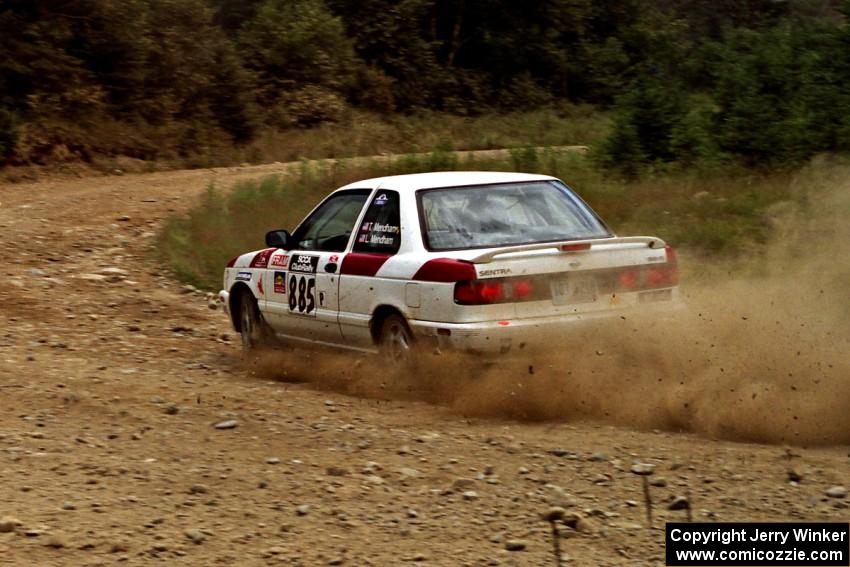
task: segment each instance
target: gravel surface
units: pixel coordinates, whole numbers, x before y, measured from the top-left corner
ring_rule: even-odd
[[[715,441],[688,434],[632,430],[590,423],[525,423],[496,419],[466,419],[442,406],[411,401],[366,399],[267,378],[241,359],[238,339],[206,295],[172,282],[152,259],[151,246],[157,225],[168,215],[185,209],[211,180],[225,187],[234,181],[280,170],[281,165],[60,180],[0,186],[0,253],[4,261],[0,297],[0,564],[17,565],[372,565],[554,565],[548,512],[559,506],[561,547],[567,565],[663,565],[663,521],[684,519],[689,505],[696,521],[846,521],[847,448],[796,448]],[[647,527],[642,483],[647,479],[653,504],[653,527]]]

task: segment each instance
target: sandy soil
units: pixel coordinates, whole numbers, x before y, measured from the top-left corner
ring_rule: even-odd
[[[0,564],[17,565],[397,565],[554,565],[549,527],[539,516],[554,504],[578,514],[580,521],[561,530],[566,565],[663,565],[663,521],[684,519],[684,511],[667,510],[673,497],[689,495],[695,520],[847,521],[845,498],[826,496],[827,489],[849,484],[847,447],[802,448],[718,441],[688,433],[632,429],[583,421],[530,423],[495,417],[468,417],[444,404],[347,396],[339,389],[283,381],[240,356],[238,339],[219,310],[210,309],[207,298],[170,281],[151,258],[151,240],[159,221],[186,208],[211,180],[221,185],[281,169],[277,165],[49,181],[0,187],[0,253],[4,266],[0,286]],[[647,528],[640,478],[629,470],[637,462],[653,464],[654,527]],[[219,430],[214,424],[234,420],[235,427]]]

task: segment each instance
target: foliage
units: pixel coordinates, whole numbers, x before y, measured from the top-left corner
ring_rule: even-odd
[[[690,49],[694,57],[688,62],[670,56],[665,59],[666,77],[659,82],[657,72],[650,67],[641,69],[620,102],[613,132],[605,145],[606,163],[624,171],[635,172],[649,163],[678,161],[688,163],[700,160],[735,160],[749,167],[794,167],[822,151],[848,151],[847,137],[850,108],[850,94],[841,86],[850,81],[850,28],[841,17],[812,18],[808,16],[796,22],[782,21],[766,28],[728,28],[716,31],[718,38],[704,41]],[[695,72],[697,61],[701,72]]]
[[[320,86],[332,89],[340,89],[349,86],[354,73],[354,54],[351,42],[345,34],[342,21],[329,11],[322,0],[267,0],[258,5],[255,15],[240,27],[238,42],[246,66],[254,71],[258,77],[258,85],[263,99],[274,100],[281,91],[308,86]]]
[[[114,156],[219,163],[236,154],[251,155],[251,145],[271,132],[343,124],[358,110],[420,114],[428,110],[469,117],[568,105],[588,105],[617,111],[610,139],[597,152],[602,162],[633,175],[675,162],[734,161],[750,166],[800,163],[819,151],[846,151],[850,145],[850,30],[847,23],[848,4],[835,0],[609,0],[538,0],[522,3],[500,0],[52,0],[41,2],[5,0],[0,7],[0,156],[11,164],[49,163],[63,156],[90,161]],[[517,145],[537,144],[528,138]]]

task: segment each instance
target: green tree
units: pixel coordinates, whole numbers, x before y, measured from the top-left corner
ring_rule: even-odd
[[[73,98],[72,93],[81,91],[93,83],[93,77],[82,61],[70,51],[76,39],[78,26],[90,15],[90,6],[85,2],[64,1],[48,2],[31,2],[24,0],[6,0],[0,6],[0,58],[0,95],[15,111],[26,112],[32,101],[29,97],[35,94],[51,93],[57,101],[63,98],[69,101]]]
[[[370,70],[368,79],[386,83],[381,77],[386,76],[392,86],[394,103],[402,110],[418,107],[435,106],[435,92],[444,76],[436,55],[436,4],[434,0],[328,0],[328,5],[343,21],[357,55]]]
[[[345,99],[355,83],[358,64],[351,41],[347,37],[341,19],[330,12],[323,0],[267,0],[258,6],[253,18],[241,25],[238,37],[240,48],[247,66],[255,75],[258,86],[258,101],[266,109],[269,122],[274,125],[295,125],[308,126],[322,121],[339,119],[345,108]]]
[[[632,84],[618,101],[618,111],[613,131],[605,146],[604,151],[609,157],[608,162],[618,167],[634,168],[635,164],[626,162],[635,160],[648,161],[671,161],[677,157],[674,138],[687,112],[687,102],[686,93],[682,86],[674,76],[657,65],[651,64],[646,67],[643,72]]]
[[[306,85],[318,85],[342,92],[351,85],[355,70],[355,57],[351,42],[347,37],[341,20],[330,12],[322,0],[266,0],[257,8],[255,16],[241,27],[239,42],[247,65],[258,74],[261,86],[270,91],[293,88]]]

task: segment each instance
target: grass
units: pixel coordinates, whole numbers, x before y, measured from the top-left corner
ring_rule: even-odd
[[[382,159],[303,162],[289,174],[240,183],[227,192],[213,186],[187,215],[171,217],[158,235],[158,252],[180,280],[211,291],[218,288],[224,264],[237,254],[263,247],[263,235],[269,230],[281,228],[292,229],[311,208],[333,188],[367,177],[440,170],[494,170],[544,173],[564,179],[603,217],[617,234],[649,234],[662,237],[697,260],[726,261],[752,257],[771,236],[774,223],[772,209],[800,198],[796,189],[801,174],[783,172],[764,175],[745,170],[711,171],[693,170],[664,172],[632,182],[605,175],[588,156],[554,149],[515,148],[507,157],[476,158],[444,151]]]
[[[51,121],[32,128],[21,161],[34,165],[0,168],[0,180],[15,182],[37,178],[40,169],[76,174],[122,171],[132,173],[174,169],[218,167],[248,163],[290,162],[305,159],[338,159],[389,154],[429,152],[435,149],[450,150],[470,150],[519,147],[523,146],[592,145],[602,140],[611,128],[609,114],[591,107],[562,104],[524,112],[462,116],[425,110],[409,114],[382,114],[347,108],[338,122],[321,124],[311,128],[276,129],[266,126],[247,144],[236,146],[226,133],[207,124],[173,123],[162,125],[122,122],[109,117],[89,120],[85,124],[69,119]],[[54,138],[43,136],[45,132],[57,133]],[[60,151],[55,147],[56,140],[62,140]]]
[[[517,113],[462,116],[426,111],[408,115],[378,115],[354,110],[339,123],[324,124],[310,129],[292,129],[284,131],[265,131],[246,151],[246,161],[266,162],[271,161],[286,162],[301,159],[344,158],[389,154],[430,152],[435,149],[448,150],[472,150],[521,147],[525,146],[592,145],[604,138],[609,130],[609,115],[588,107],[578,106],[565,106]]]

